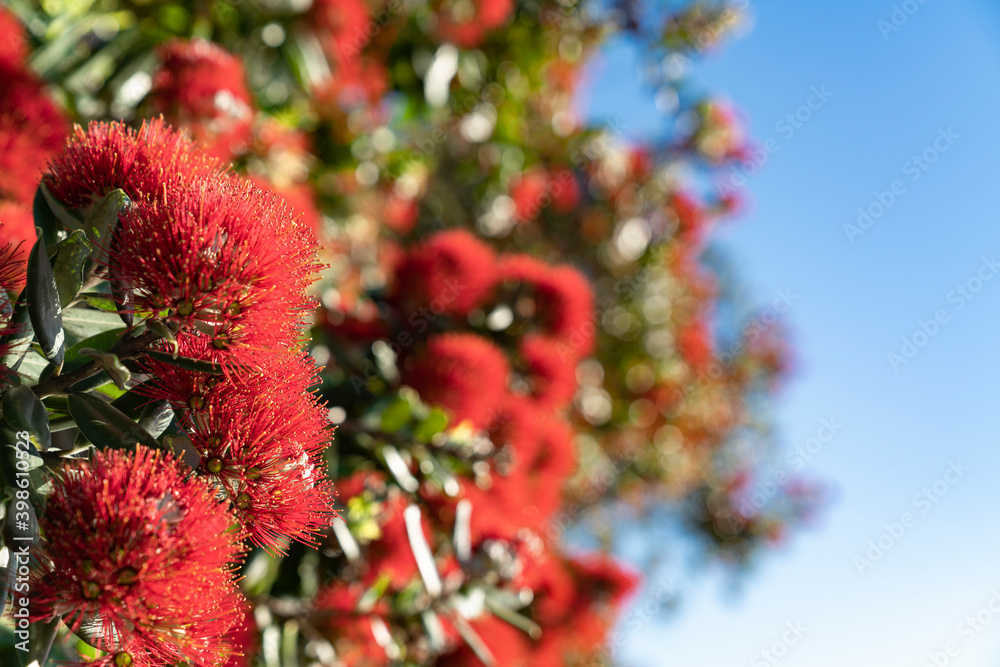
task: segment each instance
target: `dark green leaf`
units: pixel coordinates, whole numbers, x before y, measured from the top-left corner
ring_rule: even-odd
[[[119,410],[130,418],[138,421],[145,406],[150,400],[148,396],[138,392],[134,387],[133,390],[127,392],[112,402],[112,406]],[[147,382],[138,387],[147,387],[151,384]]]
[[[9,367],[14,368],[29,347],[33,336],[27,305],[27,293],[25,289],[21,294],[15,306],[7,327],[11,332],[0,338],[0,348],[8,350],[7,354],[0,358],[0,362]]]
[[[99,264],[104,263],[111,239],[111,233],[117,224],[120,214],[126,210],[132,204],[125,192],[120,189],[116,189],[107,194],[93,209],[84,222],[84,228],[89,238],[99,250],[95,255],[94,260]]]
[[[42,371],[50,365],[41,355],[32,350],[28,350],[24,356],[22,362],[17,370],[23,377],[36,383]]]
[[[56,618],[44,621],[36,621],[29,626],[29,651],[25,660],[29,667],[34,664],[45,666],[55,638],[62,621],[61,616]]]
[[[70,227],[76,228],[79,224],[51,194],[43,181],[37,188],[33,203],[33,216],[35,226],[41,228],[46,244],[54,245],[59,239],[59,232],[68,222]]]
[[[61,307],[65,308],[77,296],[84,282],[86,260],[90,256],[92,248],[84,232],[77,230],[55,247],[55,256],[51,263],[59,295]]]
[[[8,552],[8,560],[5,566],[0,569],[0,616],[2,616],[6,608],[7,596],[14,579],[16,568],[16,559],[13,553]]]
[[[67,372],[90,362],[92,358],[88,355],[80,353],[81,351],[90,348],[106,352],[110,351],[112,347],[126,331],[124,327],[103,332],[85,339],[67,349],[63,369]]]
[[[74,307],[66,310],[63,314],[63,325],[69,344],[73,344],[103,332],[115,329],[120,329],[122,324],[121,320],[117,314],[81,307]]]
[[[46,252],[44,240],[40,235],[29,255],[27,270],[27,306],[30,320],[39,344],[45,357],[56,364],[57,369],[62,366],[65,350],[65,336],[62,326],[62,312],[57,285]]]
[[[165,400],[158,400],[147,403],[143,409],[137,423],[155,438],[157,438],[165,432],[173,420],[174,414],[169,402]]]
[[[68,391],[83,393],[93,391],[101,388],[112,383],[112,379],[107,372],[103,370],[89,377],[83,379],[73,384]]]
[[[129,279],[121,275],[119,263],[115,260],[117,247],[120,236],[120,225],[116,225],[111,237],[112,256],[109,266],[108,278],[112,297],[118,314],[126,325],[131,327],[134,321],[134,300],[133,285]]]
[[[99,350],[85,347],[80,349],[80,353],[91,357],[107,374],[118,388],[124,391],[126,382],[131,378],[131,372],[121,361],[117,355]]]
[[[83,435],[99,448],[130,448],[136,444],[159,449],[159,443],[144,429],[118,409],[98,398],[89,394],[74,393],[69,395],[68,402],[70,413],[76,421]]]
[[[0,400],[4,420],[17,431],[26,431],[35,436],[44,451],[51,447],[51,437],[47,410],[40,400],[31,389],[23,385],[10,388]]]
[[[181,368],[187,370],[211,374],[223,374],[223,366],[211,362],[179,356],[175,358],[169,353],[153,350],[151,350],[146,353],[150,358]]]

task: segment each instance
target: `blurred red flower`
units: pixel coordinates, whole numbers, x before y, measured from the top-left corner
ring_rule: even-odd
[[[425,402],[441,404],[452,413],[455,424],[467,420],[475,427],[484,427],[489,424],[507,391],[506,384],[510,370],[503,352],[487,340],[473,334],[459,333],[448,333],[429,337],[425,350],[406,359],[403,365],[403,382],[417,390]]]
[[[160,46],[158,50],[162,66],[155,72],[149,100],[151,109],[156,113],[163,113],[170,122],[185,127],[211,156],[227,161],[248,149],[255,110],[250,92],[246,85],[246,74],[241,60],[213,43],[200,39],[187,41],[175,39]]]

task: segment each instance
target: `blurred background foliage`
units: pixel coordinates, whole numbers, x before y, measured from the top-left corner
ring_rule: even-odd
[[[317,230],[328,266],[316,286],[317,310],[310,351],[324,370],[321,392],[339,429],[329,459],[343,514],[317,551],[295,544],[284,559],[253,552],[244,569],[243,587],[254,608],[243,664],[600,664],[609,659],[606,636],[638,574],[602,556],[640,538],[638,570],[650,573],[682,552],[744,566],[812,512],[822,495],[816,483],[789,478],[773,491],[760,485],[774,450],[766,404],[790,368],[789,347],[771,312],[754,312],[740,297],[738,272],[711,250],[713,227],[739,211],[741,200],[719,175],[745,160],[753,146],[732,107],[699,89],[689,76],[699,56],[719,49],[742,24],[747,3],[511,0],[246,0],[231,2],[50,1],[5,3],[25,27],[30,48],[26,63],[74,122],[119,119],[132,123],[161,114],[261,186],[279,192]],[[623,35],[643,46],[644,68],[613,76],[641,76],[652,89],[667,132],[656,144],[631,144],[617,123],[589,124],[579,102],[587,67],[608,39]],[[671,539],[653,539],[652,524],[666,524]]]

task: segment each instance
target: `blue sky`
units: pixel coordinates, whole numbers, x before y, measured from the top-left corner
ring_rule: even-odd
[[[680,612],[663,622],[638,617],[619,656],[623,665],[781,665],[785,667],[921,667],[925,666],[1000,667],[1000,596],[989,606],[1000,585],[997,518],[1000,513],[1000,430],[996,426],[1000,396],[1000,279],[990,260],[1000,257],[997,193],[1000,175],[1000,7],[984,0],[908,0],[912,15],[895,31],[883,35],[878,22],[892,20],[893,2],[850,0],[832,3],[761,0],[752,4],[753,31],[720,52],[697,61],[693,78],[702,89],[723,95],[742,109],[753,135],[761,142],[772,136],[778,148],[745,186],[752,202],[739,224],[724,228],[721,243],[760,304],[787,288],[800,298],[785,316],[801,358],[799,372],[779,399],[775,415],[782,441],[790,448],[815,435],[825,417],[844,426],[809,462],[804,472],[831,481],[838,495],[819,524],[762,563],[737,597],[726,594],[726,578],[717,573],[682,575]],[[651,94],[634,81],[635,51],[621,42],[604,52],[588,102],[593,117],[620,115],[635,136],[659,131]],[[776,124],[806,102],[814,85],[833,93],[790,138]],[[859,207],[870,208],[897,180],[895,200],[851,243],[843,226],[856,222]],[[861,574],[856,561],[879,539],[892,547]],[[893,367],[887,355],[903,353],[904,337],[921,344],[910,359]],[[910,517],[894,539],[885,526]],[[912,159],[925,153],[936,161],[921,168]],[[657,590],[639,596],[640,609]]]

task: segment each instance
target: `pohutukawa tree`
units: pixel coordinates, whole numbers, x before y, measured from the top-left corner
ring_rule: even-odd
[[[749,144],[731,107],[700,94],[685,77],[692,63],[740,23],[738,8],[705,1],[659,11],[637,3],[349,0],[206,3],[14,3],[0,10],[0,448],[4,484],[0,662],[116,665],[536,666],[607,664],[612,658],[608,635],[641,575],[612,556],[617,536],[653,520],[674,520],[704,553],[738,565],[777,540],[815,504],[816,488],[799,479],[765,495],[755,486],[768,452],[765,403],[790,363],[780,330],[725,315],[739,310],[722,275],[704,260],[714,222],[738,209],[740,194],[720,178],[747,155]],[[665,130],[657,141],[630,143],[615,123],[590,124],[577,112],[588,61],[608,39],[640,43]]]

